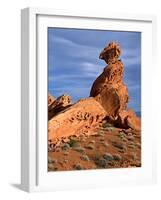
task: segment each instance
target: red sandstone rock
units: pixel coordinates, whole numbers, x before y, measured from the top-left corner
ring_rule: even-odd
[[[110,42],[104,49],[100,54],[99,58],[104,60],[108,64],[104,69],[102,73],[94,82],[91,89],[90,96],[94,97],[102,106],[106,111],[107,115],[107,117],[120,127],[125,128],[131,128],[136,130],[140,130],[141,125],[140,120],[136,115],[133,110],[127,110],[127,104],[129,99],[128,92],[127,88],[123,81],[124,70],[124,66],[122,62],[118,59],[121,54],[121,50],[119,45],[114,42]]]
[[[53,101],[53,99],[51,95],[48,98],[48,119],[50,119],[59,112],[63,110],[69,106],[72,105],[72,101],[70,96],[68,95],[63,95],[59,97],[55,100]],[[49,100],[52,99],[51,101],[52,103],[49,104]]]
[[[119,114],[117,120],[115,122],[117,126],[121,127],[127,129],[125,128],[130,128],[134,130],[139,131],[141,130],[141,122],[140,118],[136,116],[135,112],[131,109],[127,109],[129,110],[125,110],[120,113]]]
[[[128,91],[126,86],[123,81],[124,69],[123,63],[119,60],[118,59],[119,55],[121,54],[121,50],[118,44],[112,42],[101,52],[100,57],[102,59],[108,64],[104,69],[103,73],[95,80],[91,89],[90,96],[95,98],[103,107],[106,111],[108,116],[112,116],[114,117],[118,115],[119,113],[127,108],[128,98]]]
[[[105,61],[108,65],[110,62],[114,62],[118,60],[118,59],[121,54],[121,49],[119,45],[115,42],[112,42],[108,44],[103,50],[100,54],[99,58],[105,60]]]
[[[121,52],[119,45],[113,42],[108,45],[100,54],[100,58],[105,60],[108,65],[104,69],[103,73],[95,80],[91,89],[90,96],[89,98],[83,99],[72,105],[71,97],[67,95],[63,95],[55,100],[49,98],[48,103],[48,114],[49,118],[48,127],[48,138],[52,143],[59,144],[61,139],[65,139],[70,136],[74,135],[78,136],[84,134],[89,135],[94,134],[94,131],[105,118],[105,116],[107,120],[108,118],[120,127],[126,128],[130,128],[136,130],[140,130],[140,120],[135,114],[133,110],[127,110],[127,105],[129,97],[127,88],[123,81],[124,70],[124,66],[122,62],[117,58],[120,56]]]
[[[48,135],[48,139],[56,142],[57,141],[61,138],[65,138],[70,136],[73,135],[89,134],[93,134],[93,130],[96,128],[106,115],[105,111],[102,107],[95,99],[91,97],[92,98],[82,99],[73,105],[61,112],[57,115],[52,118],[48,123],[49,132]]]
[[[48,97],[48,107],[50,107],[53,103],[55,100],[55,99],[49,92]]]
[[[139,117],[137,117],[134,111],[129,109],[128,111],[127,124],[128,127],[132,128],[132,129],[137,131],[141,131],[141,121]]]

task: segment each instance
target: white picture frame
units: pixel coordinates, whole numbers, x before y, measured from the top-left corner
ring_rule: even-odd
[[[149,15],[115,14],[101,12],[69,11],[38,8],[26,8],[22,10],[21,21],[21,47],[22,51],[21,58],[21,129],[21,189],[31,192],[36,191],[50,191],[67,189],[92,188],[112,186],[126,184],[130,185],[143,184],[151,184],[156,182],[156,162],[155,139],[155,133],[151,134],[154,120],[152,116],[153,111],[152,98],[145,88],[150,88],[149,78],[151,77],[151,66],[155,67],[156,37],[156,21],[155,16]],[[90,170],[48,173],[47,170],[47,61],[47,53],[46,44],[47,46],[46,27],[55,25],[57,27],[68,27],[83,28],[106,29],[121,30],[142,31],[142,90],[142,124],[143,130],[142,149],[143,147],[142,156],[143,166],[138,169],[120,169]],[[41,113],[45,113],[42,117]]]

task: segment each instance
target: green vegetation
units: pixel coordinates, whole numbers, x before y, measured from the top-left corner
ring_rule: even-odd
[[[108,161],[109,161],[113,160],[113,156],[109,153],[105,153],[103,156],[104,159]]]
[[[82,147],[80,146],[78,147],[73,147],[73,151],[74,150],[80,153],[84,153],[85,151],[86,150]]]
[[[113,158],[115,161],[119,161],[123,159],[122,158],[120,154],[115,154],[114,153]]]
[[[88,149],[93,150],[94,148],[95,147],[91,144],[89,144],[85,147]]]
[[[82,165],[78,163],[79,164],[74,165],[74,169],[79,170],[83,170],[84,169]]]
[[[89,161],[90,160],[88,156],[86,155],[82,155],[80,158],[85,161]]]
[[[66,143],[62,145],[62,150],[66,150],[70,149],[70,145],[67,143]]]
[[[71,146],[69,147],[79,147],[80,145],[78,141],[79,140],[77,140],[70,138],[69,142],[67,143]]]
[[[106,122],[102,124],[102,127],[105,128],[113,127],[113,125],[107,122]]]
[[[117,148],[118,148],[122,150],[125,148],[123,147],[125,147],[123,143],[121,143],[113,141],[112,144],[114,146]]]
[[[102,168],[106,168],[108,163],[107,160],[101,157],[97,159],[96,158],[95,162],[97,166]]]
[[[96,136],[100,137],[98,136],[104,136],[104,132],[102,131],[98,131],[100,132],[97,132]]]

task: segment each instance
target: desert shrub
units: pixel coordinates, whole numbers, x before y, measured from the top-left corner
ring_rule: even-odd
[[[49,164],[54,163],[52,164],[57,163],[57,159],[49,157],[48,158],[48,163],[51,163]]]
[[[85,151],[86,150],[82,147],[80,146],[78,147],[73,147],[73,151],[74,150],[80,153],[84,153]]]
[[[119,138],[123,140],[125,137],[125,133],[124,132],[120,132],[118,135]]]
[[[67,143],[66,143],[62,145],[62,149],[65,150],[66,150],[70,149],[70,145]]]
[[[61,147],[59,146],[60,147],[56,147],[54,151],[56,152],[60,152],[61,151]]]
[[[105,128],[113,127],[113,125],[107,122],[106,122],[102,124],[102,127]]]
[[[127,152],[127,146],[123,146],[125,147],[121,150],[119,150],[123,153]]]
[[[115,147],[123,150],[124,148],[125,147],[123,143],[119,143],[119,142],[112,141],[112,145],[115,146]]]
[[[129,136],[126,138],[130,141],[134,141],[135,139],[135,137],[133,136]]]
[[[109,153],[105,153],[103,156],[104,159],[108,161],[109,161],[113,160],[113,156]]]
[[[94,148],[95,147],[91,144],[89,144],[85,147],[88,149],[93,150]]]
[[[75,164],[74,167],[74,169],[79,170],[83,170],[84,169],[82,165],[78,163],[79,164]]]
[[[106,168],[107,166],[107,160],[101,157],[95,160],[96,165],[102,168]]]
[[[106,130],[111,131],[112,131],[116,128],[112,127],[107,127]]]
[[[71,147],[76,147],[80,146],[79,142],[76,140],[71,138],[68,143],[70,146]]]
[[[82,155],[80,158],[85,161],[89,161],[90,160],[88,156],[86,155]]]
[[[97,132],[96,136],[104,136],[104,132],[102,131],[98,131],[100,132]]]
[[[120,154],[113,154],[113,158],[115,161],[119,161],[123,159],[122,158]]]
[[[123,137],[125,136],[121,135],[118,137],[123,140],[125,138]]]
[[[132,149],[135,149],[135,145],[133,144],[129,144],[128,147]]]
[[[90,140],[92,141],[88,141],[90,142],[88,143],[95,144],[95,140]]]
[[[119,134],[125,136],[125,133],[122,131],[120,131]]]

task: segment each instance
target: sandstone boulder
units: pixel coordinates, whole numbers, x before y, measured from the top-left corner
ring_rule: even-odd
[[[51,101],[52,103],[49,104],[49,96],[48,99],[48,118],[49,120],[55,115],[58,113],[71,105],[72,105],[72,101],[70,96],[68,95],[63,95],[59,97],[55,100],[53,101],[53,99],[50,94],[50,99],[52,99]]]
[[[117,58],[121,55],[121,50],[118,44],[114,42],[112,42],[101,52],[100,57],[102,59],[108,64],[104,69],[104,70],[100,76],[95,80],[93,84],[90,92],[90,96],[95,98],[103,107],[106,111],[108,116],[111,116],[116,117],[119,113],[127,108],[128,98],[129,100],[128,92],[127,88],[123,81],[124,70],[124,66],[122,62]]]
[[[118,127],[125,128],[125,129],[130,128],[134,130],[139,131],[141,130],[141,122],[140,118],[136,116],[135,112],[131,109],[127,109],[129,110],[125,110],[120,113],[119,114],[117,120],[116,119],[115,123]]]
[[[48,97],[48,108],[52,105],[55,100],[55,99],[49,92]]]
[[[93,134],[93,130],[96,128],[106,115],[106,113],[102,106],[93,98],[89,98],[83,99],[80,100],[76,103],[59,113],[49,120],[48,125],[49,132],[48,133],[48,139],[54,142],[58,141],[60,138],[64,138],[68,137],[72,135],[91,134]]]

